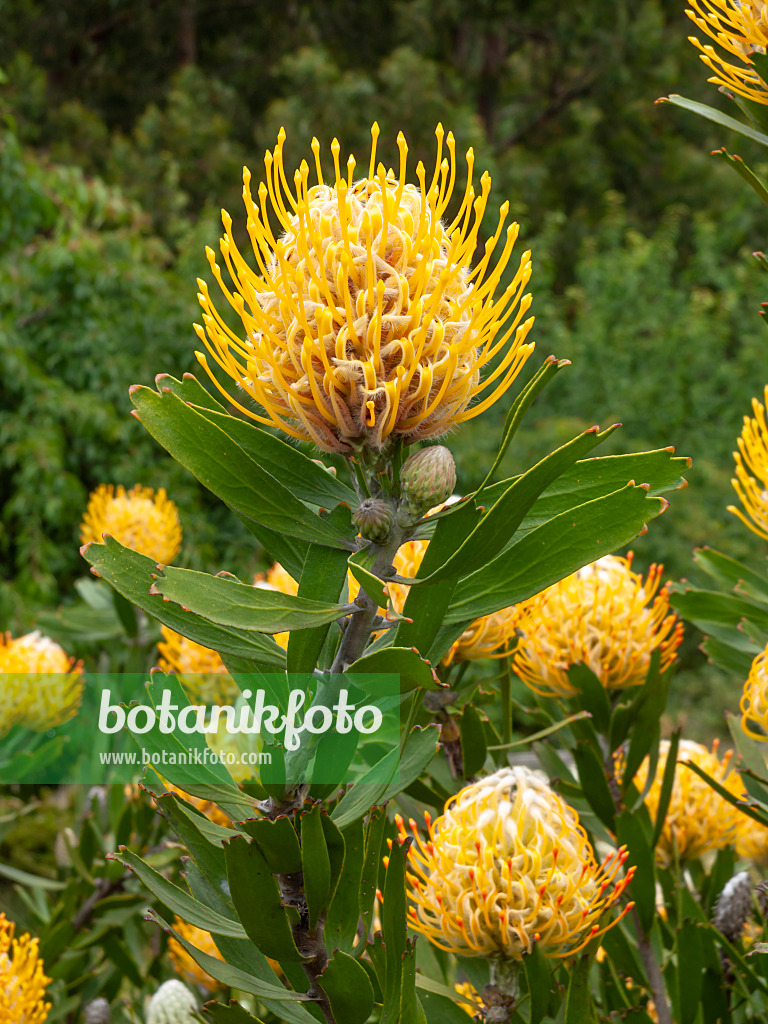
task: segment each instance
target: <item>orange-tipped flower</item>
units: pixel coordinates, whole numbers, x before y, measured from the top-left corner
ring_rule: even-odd
[[[81,664],[68,656],[58,644],[36,631],[14,639],[8,634],[0,634],[0,736],[4,736],[15,724],[42,733],[74,718],[80,705],[84,686],[84,678]]]
[[[656,853],[657,864],[667,867],[674,863],[676,856],[681,860],[697,859],[709,851],[736,844],[744,831],[751,827],[751,820],[714,790],[695,772],[679,763],[676,769],[671,797]],[[712,750],[692,741],[680,740],[677,762],[692,761],[731,793],[740,798],[744,796],[744,787],[740,777],[732,768],[733,751],[729,750],[720,758],[718,754],[718,740],[714,741]],[[656,819],[669,746],[668,741],[662,741],[655,775],[645,799],[652,819]],[[641,792],[646,785],[649,762],[647,757],[635,776],[635,785]]]
[[[739,451],[734,453],[736,476],[731,482],[747,514],[735,506],[729,506],[727,510],[735,514],[753,533],[768,541],[768,429],[765,405],[753,397],[752,403],[753,417],[745,416],[741,434],[737,441]],[[768,385],[763,394],[768,405]]]
[[[325,452],[349,452],[365,445],[380,449],[399,434],[407,443],[439,435],[484,411],[508,389],[534,348],[525,342],[533,318],[523,320],[532,299],[524,293],[531,271],[530,253],[524,253],[506,289],[495,295],[518,232],[517,223],[504,228],[510,206],[502,204],[497,227],[474,270],[470,268],[491,186],[489,174],[482,174],[479,196],[474,193],[472,149],[467,152],[468,184],[453,221],[444,222],[456,177],[455,138],[438,125],[436,168],[428,179],[421,163],[415,168],[419,185],[406,184],[407,143],[400,132],[398,174],[375,161],[379,127],[375,124],[367,177],[355,180],[353,156],[342,173],[337,140],[331,144],[334,168],[330,184],[325,181],[318,140],[312,139],[315,185],[309,186],[310,166],[303,160],[289,184],[283,162],[285,132],[281,129],[274,150],[265,155],[265,179],[253,197],[249,169],[244,169],[244,200],[255,269],[242,256],[233,237],[231,216],[222,214],[225,233],[219,247],[231,281],[226,284],[213,250],[207,250],[212,273],[243,325],[243,337],[232,331],[214,305],[205,282],[199,281],[204,327],[196,325],[197,334],[218,367],[233,379],[263,412],[233,403],[258,422],[275,425],[293,437],[312,441]],[[219,387],[203,353],[197,357]],[[491,269],[491,258],[498,247],[502,250]],[[280,229],[273,235],[270,220]]]
[[[728,54],[736,58],[739,63],[735,64],[709,44],[702,44],[694,35],[688,38],[701,52],[701,59],[714,75],[709,81],[746,98],[762,104],[768,104],[768,87],[755,68],[751,55],[755,53],[765,54],[768,41],[768,8],[762,0],[690,0],[694,10],[685,11],[699,29],[708,35]]]
[[[522,635],[514,657],[513,667],[518,676],[534,691],[545,696],[571,697],[577,692],[568,679],[568,669],[574,664],[584,664],[590,668],[607,689],[619,689],[641,684],[645,679],[652,654],[658,647],[661,651],[661,670],[665,671],[674,659],[682,637],[682,624],[670,613],[666,587],[659,589],[662,566],[652,565],[646,579],[631,570],[631,554],[626,559],[608,555],[588,565],[526,602],[518,626]]]
[[[14,938],[15,925],[0,912],[0,1024],[43,1024],[48,1016],[52,1004],[45,1002],[45,990],[51,979],[45,976],[43,962],[39,959],[38,939],[25,934],[18,939]]]
[[[517,766],[503,769],[467,787],[447,802],[443,814],[433,822],[427,818],[428,839],[422,839],[414,821],[409,823],[417,841],[409,848],[410,926],[439,948],[464,956],[483,956],[519,960],[538,943],[545,956],[559,958],[575,953],[617,921],[603,925],[601,918],[617,901],[632,877],[633,868],[622,878],[618,874],[628,855],[624,847],[610,854],[599,865],[576,812],[554,793],[542,773]],[[396,819],[401,839],[407,837],[402,817]]]
[[[103,543],[103,534],[110,534],[121,544],[164,564],[170,563],[180,550],[182,539],[181,525],[175,504],[167,498],[165,490],[160,488],[156,493],[152,489],[136,484],[128,493],[121,485],[116,489],[111,485],[101,484],[90,496],[88,506],[81,525],[81,542],[85,544],[90,542]]]
[[[196,985],[201,985],[211,991],[225,987],[203,970],[175,937],[171,936],[168,943],[168,951],[177,973],[185,980]],[[179,935],[196,948],[219,960],[223,959],[210,933],[202,929],[187,923],[176,917],[173,926],[175,930]]]

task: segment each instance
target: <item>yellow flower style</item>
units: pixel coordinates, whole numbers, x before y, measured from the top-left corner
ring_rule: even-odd
[[[697,859],[709,851],[736,844],[744,831],[750,827],[750,820],[740,811],[718,794],[699,776],[688,767],[677,764],[671,798],[656,852],[656,862],[665,868],[674,863],[676,855],[681,860]],[[740,776],[732,768],[733,750],[727,751],[722,758],[718,758],[718,740],[714,741],[711,751],[699,744],[688,740],[680,740],[677,762],[692,761],[731,793],[740,798],[745,794]],[[656,818],[669,745],[668,741],[661,742],[655,777],[644,800],[652,818]],[[635,777],[635,784],[640,792],[646,785],[649,762],[647,757]]]
[[[518,766],[504,769],[463,789],[446,803],[443,815],[433,821],[427,816],[428,840],[423,840],[414,821],[409,823],[417,841],[408,850],[410,892],[409,924],[437,947],[464,956],[483,956],[519,961],[537,943],[547,957],[560,958],[576,953],[620,918],[601,927],[600,918],[614,906],[631,879],[633,868],[622,878],[617,877],[628,853],[623,847],[598,864],[576,812],[552,791],[543,773]],[[407,836],[403,821],[398,815],[396,822],[401,840]]]
[[[0,737],[6,735],[15,724],[39,732],[61,725],[75,716],[80,705],[84,686],[84,678],[81,664],[68,656],[58,644],[36,631],[14,639],[8,634],[0,634],[0,678]]]
[[[756,397],[752,399],[753,418],[745,416],[741,434],[737,442],[739,451],[734,453],[736,475],[731,482],[747,514],[735,506],[729,506],[727,510],[734,514],[753,532],[763,539],[768,541],[768,430],[765,407]],[[768,405],[768,385],[763,394]]]
[[[467,981],[462,983],[456,983],[454,986],[455,991],[463,999],[458,1004],[461,1009],[472,1017],[476,1017],[484,1009],[484,1004],[478,992],[470,982]]]
[[[768,742],[768,644],[765,649],[754,658],[743,691],[740,703],[742,715],[741,723],[742,729],[747,735],[757,740]]]
[[[137,484],[128,493],[121,485],[116,489],[111,485],[101,484],[90,496],[88,506],[81,525],[81,541],[84,545],[90,542],[102,543],[104,533],[111,535],[121,544],[164,564],[170,563],[180,550],[182,538],[181,526],[175,504],[167,498],[165,490],[160,488],[156,493],[151,489]]]
[[[659,587],[662,566],[652,565],[646,579],[631,570],[631,554],[626,558],[606,556],[588,565],[526,602],[517,625],[522,636],[514,656],[513,669],[528,687],[543,696],[572,697],[577,692],[568,679],[568,669],[574,664],[584,664],[594,672],[606,689],[620,689],[641,684],[645,678],[653,651],[660,648],[662,672],[669,667],[682,640],[682,626],[669,611],[667,589]]]
[[[194,985],[202,985],[211,992],[223,988],[222,984],[213,978],[199,966],[176,938],[171,936],[168,943],[168,951],[176,971],[180,977]],[[175,931],[184,939],[196,948],[219,960],[223,960],[210,933],[202,929],[187,923],[176,917],[173,926]]]
[[[692,10],[685,11],[698,28],[718,43],[721,48],[741,63],[734,64],[720,54],[709,44],[702,44],[694,35],[688,38],[701,52],[701,59],[715,75],[708,80],[741,96],[762,104],[768,104],[768,87],[755,68],[751,55],[755,53],[765,54],[768,41],[768,6],[761,0],[691,0]]]
[[[43,1024],[47,1018],[52,1004],[45,1002],[45,990],[51,979],[45,976],[43,963],[38,954],[38,939],[25,934],[18,939],[14,938],[15,925],[0,913],[0,1024]]]
[[[239,695],[239,690],[227,671],[219,654],[187,638],[163,625],[161,629],[163,640],[158,643],[159,666],[164,672],[176,675],[192,703],[208,705],[228,703]]]
[[[530,252],[524,253],[508,287],[494,295],[518,234],[517,223],[504,228],[510,205],[502,204],[498,225],[475,269],[469,270],[491,186],[489,174],[483,173],[478,196],[473,183],[474,152],[467,151],[467,187],[455,218],[444,223],[456,178],[455,138],[438,125],[436,166],[429,182],[421,162],[415,170],[420,185],[406,184],[407,142],[398,134],[399,174],[376,162],[378,127],[375,123],[367,178],[354,179],[355,159],[351,155],[342,174],[337,139],[331,145],[334,167],[332,183],[325,183],[318,140],[312,140],[317,185],[309,185],[310,168],[304,160],[289,185],[283,161],[284,131],[280,131],[274,150],[265,155],[265,179],[253,200],[250,172],[245,168],[243,195],[256,270],[247,263],[234,241],[231,216],[222,213],[225,234],[219,245],[233,288],[225,282],[213,251],[207,250],[211,270],[228,301],[242,321],[244,337],[232,332],[214,305],[204,281],[198,281],[204,325],[194,328],[213,360],[262,408],[264,416],[229,398],[243,413],[330,452],[350,452],[365,445],[380,449],[399,434],[407,443],[437,436],[484,411],[508,389],[534,348],[524,342],[533,320],[523,320],[532,299],[523,293],[531,274]],[[204,352],[196,356],[220,389]],[[489,263],[504,233],[501,252],[492,271]],[[278,238],[271,232],[270,217],[279,225]]]

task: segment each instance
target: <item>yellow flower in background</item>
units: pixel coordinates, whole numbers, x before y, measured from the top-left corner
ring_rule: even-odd
[[[489,174],[483,173],[477,197],[473,181],[474,152],[467,152],[468,179],[465,194],[452,222],[444,222],[456,178],[455,138],[438,125],[436,166],[428,181],[422,163],[415,168],[419,186],[406,183],[407,143],[400,132],[398,175],[375,161],[379,128],[375,123],[367,177],[355,180],[352,155],[341,173],[338,141],[331,143],[334,171],[331,185],[325,182],[318,140],[312,140],[317,185],[309,186],[310,166],[303,160],[290,186],[283,163],[284,130],[280,131],[274,151],[265,155],[265,178],[253,200],[250,172],[245,168],[243,195],[256,270],[248,264],[235,243],[230,215],[222,213],[225,234],[219,245],[232,285],[225,282],[213,251],[207,250],[210,267],[227,300],[243,322],[244,337],[234,334],[214,305],[204,281],[198,281],[204,325],[194,328],[212,358],[263,410],[263,415],[230,398],[244,414],[330,452],[349,452],[366,444],[378,450],[397,435],[408,443],[437,436],[484,411],[506,392],[534,348],[525,342],[533,318],[523,321],[532,299],[523,293],[531,274],[530,252],[524,253],[510,282],[500,294],[495,294],[519,231],[516,223],[504,228],[510,204],[502,204],[498,224],[474,270],[470,268],[491,186]],[[203,353],[196,353],[215,385],[222,390]],[[499,255],[492,270],[489,263],[502,238]],[[279,225],[278,238],[271,231],[270,218]]]
[[[457,983],[453,986],[457,994],[462,997],[462,1001],[458,1003],[459,1007],[472,1017],[477,1016],[484,1008],[484,1004],[478,992],[470,982],[467,981],[462,983]]]
[[[163,640],[158,643],[159,660],[158,665],[164,672],[176,675],[192,703],[208,705],[229,703],[239,695],[239,689],[227,671],[220,655],[215,651],[207,648],[163,625],[161,629]]]
[[[714,74],[709,81],[732,91],[741,96],[759,103],[768,104],[768,87],[755,68],[751,55],[755,53],[764,54],[768,43],[768,8],[762,0],[690,0],[693,9],[685,11],[698,28],[712,38],[725,51],[741,63],[735,64],[719,53],[709,44],[702,44],[694,35],[688,38],[701,52],[701,59]]]
[[[164,564],[170,563],[179,552],[182,540],[182,532],[176,505],[167,498],[165,490],[160,488],[156,493],[152,489],[136,484],[128,493],[121,485],[116,489],[111,485],[101,484],[90,496],[88,506],[81,525],[81,540],[82,544],[103,542],[103,534],[110,534],[121,544]]]
[[[768,742],[768,644],[765,649],[756,656],[752,663],[749,674],[744,686],[740,704],[740,709],[742,713],[741,724],[742,729],[748,736],[760,741]]]
[[[744,831],[750,828],[751,820],[721,796],[690,768],[677,764],[669,806],[656,852],[656,862],[665,868],[674,863],[676,854],[681,861],[695,859],[710,851],[736,844]],[[680,740],[677,762],[692,761],[730,792],[739,798],[744,797],[744,787],[740,777],[732,768],[733,751],[729,750],[720,758],[718,754],[719,743],[715,739],[711,751],[694,741]],[[655,775],[645,799],[652,819],[657,815],[664,771],[670,743],[662,740]],[[646,785],[649,762],[647,757],[635,776],[635,785],[641,792]]]
[[[753,533],[768,541],[768,430],[765,407],[756,397],[752,399],[753,418],[745,416],[741,434],[737,442],[739,451],[734,453],[736,476],[731,482],[747,514],[735,506],[729,506],[728,511],[733,512]],[[763,395],[768,405],[768,385]]]
[[[0,913],[0,1024],[44,1024],[52,1005],[45,1002],[45,990],[51,979],[45,976],[43,962],[39,959],[38,940],[25,933],[18,939],[14,938],[15,925],[6,918],[5,914]]]
[[[168,943],[168,951],[176,971],[180,977],[194,985],[202,985],[210,991],[224,989],[223,985],[203,970],[175,937],[171,936]],[[224,961],[210,933],[202,929],[187,923],[176,917],[173,926],[175,931],[184,939],[196,948],[219,960]]]
[[[616,923],[617,919],[601,927],[600,917],[615,904],[632,878],[633,868],[622,879],[617,876],[628,855],[624,847],[612,853],[599,865],[576,812],[552,791],[543,773],[518,766],[503,769],[467,787],[447,802],[443,814],[433,822],[426,816],[428,839],[423,840],[414,821],[409,823],[417,841],[408,850],[410,893],[409,924],[437,947],[464,956],[483,956],[519,960],[537,943],[546,957],[570,956]],[[407,834],[400,816],[395,819],[402,840]]]
[[[737,856],[742,859],[751,861],[763,868],[768,862],[768,829],[752,819],[747,819],[743,830],[739,835],[736,845]]]
[[[646,579],[631,570],[632,553],[626,558],[606,556],[588,565],[526,602],[517,625],[521,636],[513,661],[513,669],[527,686],[543,696],[571,697],[578,693],[568,679],[568,669],[574,664],[583,664],[590,668],[607,689],[620,689],[641,684],[645,679],[653,651],[661,650],[661,671],[666,671],[676,656],[676,650],[682,640],[682,626],[670,612],[666,587],[659,589],[662,566],[652,565]]]
[[[298,584],[279,563],[274,563],[271,568],[267,570],[266,574],[260,573],[255,577],[253,585],[258,588],[267,589],[294,596],[298,595]],[[290,634],[286,631],[274,635],[275,642],[284,649],[287,649]]]
[[[228,815],[223,811],[212,801],[203,799],[187,793],[182,789],[163,779],[163,783],[167,791],[175,794],[191,804],[211,821],[224,827],[231,826],[231,821]]]
[[[81,663],[77,663],[55,642],[36,631],[14,639],[8,634],[0,634],[0,699],[0,737],[6,735],[15,724],[41,733],[64,723],[77,714],[83,694],[84,680]]]

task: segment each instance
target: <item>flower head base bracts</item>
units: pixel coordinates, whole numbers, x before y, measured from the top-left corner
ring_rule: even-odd
[[[666,588],[659,589],[662,566],[651,566],[646,579],[631,571],[631,555],[627,558],[606,556],[588,565],[526,602],[518,627],[522,635],[514,657],[513,669],[528,687],[544,696],[571,697],[577,692],[568,679],[568,669],[575,664],[584,664],[593,671],[607,689],[620,689],[641,684],[646,676],[654,650],[661,650],[661,672],[669,667],[682,640],[682,625],[670,614]]]
[[[415,171],[420,185],[406,184],[407,143],[399,134],[399,174],[375,162],[379,128],[375,124],[367,178],[354,180],[355,157],[350,156],[344,175],[339,164],[339,143],[333,140],[334,179],[325,183],[318,140],[312,140],[317,185],[309,186],[310,166],[303,160],[290,187],[283,164],[284,130],[280,132],[274,151],[265,155],[265,178],[253,199],[250,172],[245,168],[243,195],[257,270],[248,265],[234,241],[229,214],[222,214],[225,231],[220,247],[233,288],[225,282],[213,251],[207,250],[213,275],[243,324],[244,338],[231,331],[215,307],[204,281],[198,281],[204,324],[195,328],[213,360],[264,412],[255,412],[230,398],[244,413],[264,424],[275,425],[293,437],[314,442],[322,451],[347,453],[366,445],[378,450],[399,435],[407,443],[438,436],[482,412],[506,392],[534,348],[524,342],[533,320],[523,320],[532,299],[523,293],[531,274],[530,252],[524,253],[508,287],[494,295],[518,234],[516,223],[505,228],[509,203],[502,205],[498,225],[475,269],[470,268],[490,190],[490,177],[485,173],[475,196],[472,149],[467,154],[468,184],[454,221],[443,223],[457,174],[453,134],[446,138],[438,125],[436,166],[429,181],[420,162]],[[220,388],[203,353],[196,356]],[[489,262],[498,245],[502,250],[492,270]],[[279,238],[272,234],[270,217],[280,225]]]
[[[740,703],[740,708],[742,713],[741,724],[742,730],[749,736],[757,740],[768,742],[768,644],[765,649],[754,658],[748,677],[745,683]]]
[[[737,442],[739,451],[734,453],[736,476],[731,481],[746,513],[733,505],[727,509],[734,514],[753,532],[763,539],[768,541],[768,426],[766,422],[766,406],[753,397],[752,403],[753,417],[745,416],[741,434]],[[768,386],[763,397],[768,405]]]
[[[754,102],[768,104],[768,87],[755,68],[750,54],[758,53],[765,54],[768,43],[768,9],[762,0],[690,0],[693,10],[685,11],[697,27],[712,38],[728,54],[736,58],[739,64],[733,64],[710,45],[701,43],[698,38],[692,36],[688,38],[701,52],[701,59],[715,75],[708,80]]]
[[[423,841],[413,820],[409,824],[417,839],[408,851],[410,892],[410,925],[440,948],[464,956],[482,956],[518,960],[537,943],[547,957],[566,957],[579,950],[617,921],[601,925],[600,918],[616,903],[632,877],[633,868],[621,879],[617,876],[628,855],[625,847],[610,855],[599,866],[575,811],[553,792],[542,773],[518,766],[504,769],[467,787],[447,802],[443,815],[433,822],[427,817],[428,839]],[[401,817],[396,819],[401,839],[407,835]]]
[[[194,985],[202,985],[211,992],[224,987],[220,983],[204,971],[175,937],[171,936],[168,943],[168,951],[177,973],[184,979]],[[174,922],[174,929],[179,935],[196,948],[219,960],[223,959],[210,933],[202,929],[181,920],[177,917]]]
[[[152,489],[136,484],[128,493],[121,485],[116,489],[111,485],[101,484],[90,496],[88,506],[81,525],[81,542],[85,544],[90,542],[103,543],[103,534],[110,534],[122,545],[152,558],[161,564],[169,564],[181,549],[182,533],[178,514],[175,504],[167,498],[165,490],[160,488],[156,493]]]
[[[656,860],[661,866],[668,867],[676,860],[693,860],[712,850],[717,850],[737,843],[743,832],[751,827],[751,820],[709,786],[700,776],[679,762],[675,774],[672,792],[660,839],[656,848]],[[692,761],[739,799],[744,796],[744,785],[732,766],[733,750],[727,751],[722,758],[718,758],[718,740],[714,741],[712,750],[692,741],[680,740],[677,762]],[[669,747],[668,741],[662,741],[655,776],[644,800],[653,820],[656,816]],[[649,762],[647,757],[637,772],[634,782],[639,792],[645,788]]]
[[[68,656],[58,644],[36,631],[14,639],[8,634],[0,634],[0,737],[5,736],[15,724],[37,732],[44,732],[68,721],[76,715],[82,698],[84,682],[81,664]]]
[[[44,966],[38,955],[38,939],[25,934],[18,939],[14,938],[15,925],[0,913],[0,1024],[44,1024],[52,1004],[45,1002],[45,990],[51,979],[44,975]]]

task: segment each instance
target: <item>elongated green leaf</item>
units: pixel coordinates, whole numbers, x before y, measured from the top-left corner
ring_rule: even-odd
[[[237,920],[220,915],[171,882],[136,855],[129,850],[122,848],[112,857],[134,873],[150,891],[166,906],[185,921],[212,934],[229,936],[235,938],[246,938],[246,932]]]
[[[278,961],[301,962],[302,958],[295,944],[282,902],[278,883],[255,842],[247,839],[243,836],[236,836],[226,842],[224,847],[229,889],[234,906],[249,938],[267,956]]]
[[[8,880],[27,887],[36,888],[52,891],[60,891],[66,887],[65,883],[57,880],[48,879],[44,877],[31,874],[13,866],[0,862],[0,876]]]
[[[629,484],[620,490],[557,516],[513,544],[482,569],[459,582],[446,616],[446,622],[458,622],[481,617],[525,600],[590,562],[613,551],[634,539],[648,522],[663,511],[667,504],[661,498],[649,498],[645,487]]]
[[[455,552],[436,570],[428,576],[420,572],[420,583],[426,585],[433,584],[445,579],[474,572],[489,562],[506,546],[541,492],[579,458],[604,440],[615,430],[616,426],[600,433],[598,427],[593,427],[555,451],[514,481],[485,514],[472,532]]]
[[[381,916],[386,968],[382,983],[384,1000],[381,1018],[383,1024],[398,1024],[403,980],[403,958],[406,951],[407,936],[406,917],[406,857],[409,841],[402,842],[395,840],[392,845],[386,867]]]
[[[651,843],[652,848],[655,849],[661,837],[673,789],[676,770],[681,729],[673,731],[671,736],[662,781]],[[650,922],[646,930],[650,929]]]
[[[764,146],[768,146],[768,136],[729,116],[714,108],[696,101],[690,100],[677,94],[670,94],[659,102],[669,102],[676,106],[689,110],[729,130],[735,131],[759,143]]]
[[[243,1008],[241,1004],[232,1001],[227,1005],[217,1002],[209,1002],[203,1006],[202,1011],[206,1019],[210,1018],[218,1024],[263,1024],[260,1020],[254,1017]]]
[[[185,372],[180,381],[168,373],[162,373],[155,376],[155,384],[158,394],[167,389],[171,391],[179,398],[186,403],[198,406],[201,411],[209,410],[224,414],[226,413],[226,409],[197,379],[193,374]]]
[[[207,417],[212,415],[210,410],[196,410],[168,391],[160,395],[148,388],[134,386],[131,390],[131,398],[141,422],[160,444],[214,494],[239,513],[271,529],[312,542],[349,549],[354,536],[350,513],[350,524],[346,534],[342,534],[312,511],[274,476],[248,455],[244,449]]]
[[[596,1020],[593,1005],[588,979],[590,966],[590,959],[588,955],[580,955],[570,967],[569,976],[569,984],[566,998],[563,1024],[592,1024]]]
[[[464,706],[460,721],[460,736],[463,765],[463,774],[465,778],[470,778],[479,772],[484,765],[487,754],[485,732],[482,719],[479,713],[472,703],[468,703]]]
[[[264,817],[251,819],[242,823],[242,829],[255,840],[270,869],[275,873],[294,874],[300,871],[302,866],[302,856],[299,841],[290,816],[281,816],[274,819]]]
[[[310,930],[314,930],[320,917],[326,910],[330,902],[331,894],[331,870],[329,854],[321,821],[321,806],[316,804],[301,816],[301,839],[302,867]]]
[[[83,549],[83,556],[91,565],[96,574],[102,577],[126,598],[170,628],[206,647],[268,667],[285,668],[285,652],[269,637],[250,631],[213,624],[204,618],[150,593],[157,564],[150,558],[121,545],[109,536],[103,544],[88,544]]]
[[[335,1019],[350,1024],[365,1024],[373,1010],[374,1004],[374,992],[366,970],[352,957],[336,949],[318,981],[320,988],[325,992]]]
[[[614,816],[615,812],[614,803],[602,764],[598,758],[591,744],[580,740],[573,748],[572,752],[578,771],[579,778],[585,798],[598,817],[611,831],[615,831]]]
[[[692,761],[682,761],[681,763],[696,773],[714,790],[729,803],[738,808],[741,812],[764,826],[768,826],[768,817],[766,813],[745,800],[741,800],[728,790]]]
[[[596,729],[606,735],[610,729],[611,707],[606,689],[596,675],[583,662],[570,666],[568,673],[569,682],[580,692],[579,697],[575,698],[574,703],[583,706],[591,715]]]
[[[763,607],[768,601],[768,577],[755,571],[750,567],[726,555],[707,547],[703,547],[694,551],[694,561],[696,565],[720,583],[737,592],[741,591],[741,596],[752,600]],[[681,592],[685,592],[685,586],[680,586]]]
[[[273,633],[310,628],[334,621],[349,611],[349,605],[328,602],[314,601],[241,583],[232,577],[218,576],[167,566],[161,574],[156,574],[153,591],[199,615],[203,615],[215,623],[251,632]]]
[[[365,839],[364,860],[360,879],[359,892],[359,903],[360,913],[366,924],[367,930],[370,930],[373,916],[374,902],[379,884],[379,877],[381,869],[382,844],[387,823],[386,813],[382,807],[375,806],[370,809],[368,820],[365,826]]]
[[[627,869],[634,866],[635,872],[631,885],[631,893],[644,934],[649,934],[656,916],[656,890],[653,851],[641,819],[641,814],[646,811],[644,807],[637,812],[621,811],[616,820],[616,832],[618,844],[628,847]]]
[[[343,875],[339,880],[327,916],[324,928],[324,936],[328,949],[339,949],[350,954],[353,950],[360,919],[359,892],[364,864],[365,848],[363,823],[358,819],[345,829],[343,835],[344,845]]]
[[[723,159],[741,177],[746,181],[764,203],[768,206],[768,190],[765,185],[749,167],[744,162],[740,156],[730,154],[724,147],[719,150],[713,152],[713,154]]]
[[[529,1024],[540,1024],[547,1011],[551,995],[552,979],[552,967],[538,945],[534,945],[530,953],[523,957],[523,962],[530,1000]]]
[[[761,607],[752,601],[736,595],[696,588],[686,584],[683,593],[678,589],[674,590],[669,601],[684,617],[697,624],[702,623],[706,625],[708,633],[719,626],[738,627],[744,619],[756,624],[760,629],[768,631],[768,607]]]
[[[349,557],[348,562],[349,571],[366,594],[373,600],[377,602],[378,607],[386,609],[388,602],[388,594],[384,582],[370,571],[375,558],[369,548],[365,548]]]
[[[390,647],[374,652],[367,652],[347,669],[347,674],[392,674],[400,676],[400,692],[405,693],[418,688],[429,690],[437,689],[440,685],[438,678],[431,665],[426,659],[422,658],[415,648]]]

